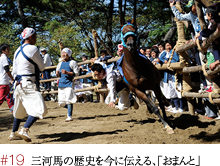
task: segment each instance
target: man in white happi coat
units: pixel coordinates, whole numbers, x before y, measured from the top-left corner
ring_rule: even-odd
[[[36,31],[32,28],[27,27],[21,34],[20,38],[22,39],[21,45],[14,54],[13,67],[13,76],[15,77],[15,81],[14,86],[15,86],[14,95],[14,101],[15,99],[13,114],[14,118],[13,129],[11,135],[9,136],[9,140],[13,140],[19,138],[21,138],[27,142],[31,142],[31,138],[28,135],[29,128],[39,119],[43,119],[47,112],[47,109],[45,103],[41,94],[38,90],[39,90],[39,72],[45,68],[44,64],[39,52],[38,48],[35,46],[36,42]],[[23,127],[18,131],[19,126],[22,118],[23,118],[27,115],[25,114],[29,114],[27,120]]]
[[[130,106],[134,106],[135,109],[138,109],[139,107],[135,100],[134,101],[133,96],[131,100],[129,97],[130,91],[126,84],[124,83],[120,74],[115,70],[113,70],[114,64],[110,65],[107,67],[104,63],[95,61],[95,63],[91,68],[94,74],[94,76],[96,76],[99,81],[103,81],[102,80],[106,81],[109,92],[105,100],[105,103],[108,104],[109,107],[114,107],[117,109],[123,110],[127,110]],[[117,98],[118,96],[118,100]],[[131,101],[132,99],[132,103]]]

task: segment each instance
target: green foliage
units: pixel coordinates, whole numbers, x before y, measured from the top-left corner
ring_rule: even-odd
[[[112,0],[108,1],[104,0],[73,0],[75,1],[69,0],[62,1],[54,0],[20,0],[21,2],[22,11],[23,11],[29,27],[34,27],[37,31],[37,44],[38,46],[47,48],[49,54],[51,55],[54,62],[56,64],[60,54],[58,43],[58,40],[61,39],[65,46],[72,49],[74,58],[76,58],[84,53],[91,57],[94,57],[94,47],[92,34],[92,30],[95,29],[105,44],[110,41],[112,42],[114,54],[116,52],[118,43],[121,43],[120,32],[120,21],[118,7],[118,1],[114,0],[114,8],[113,12],[110,12],[110,3]],[[169,29],[171,25],[170,17],[171,13],[168,2],[159,0],[137,0],[137,15],[138,31],[139,35],[150,33],[141,40],[142,44],[140,45],[151,45],[155,44],[161,40]],[[23,29],[21,25],[21,18],[19,15],[17,5],[17,1],[13,0],[2,0],[0,3],[0,34],[1,42],[8,42],[11,46],[12,54],[19,45],[19,40],[16,36],[21,33]],[[133,0],[127,0],[126,15],[126,20],[133,20]],[[99,50],[104,47],[98,41]],[[108,22],[111,20],[112,18],[112,22]]]
[[[157,44],[160,40],[164,39],[163,38],[169,30],[172,25],[170,23],[166,23],[168,24],[165,24],[165,26],[157,25],[152,25],[152,29],[149,34],[149,36],[146,42],[147,43],[151,46]]]
[[[51,22],[46,24],[45,28],[44,29],[47,33],[42,34],[38,37],[37,44],[38,45],[41,47],[45,47],[53,58],[52,58],[55,64],[56,64],[58,59],[60,55],[60,51],[58,45],[58,40],[61,39],[64,44],[64,46],[70,48],[73,52],[72,51],[72,55],[76,60],[77,58],[76,57],[83,49],[81,45],[80,35],[75,27],[73,23],[66,25],[65,26],[60,24],[55,21],[53,21]],[[54,29],[54,25],[59,25],[55,28]]]
[[[1,23],[0,24],[0,38],[1,44],[4,43],[6,43],[10,45],[10,53],[9,58],[11,58],[13,60],[14,53],[20,44],[19,41],[20,43],[20,41],[16,34],[18,29],[19,28],[12,23],[5,24]]]

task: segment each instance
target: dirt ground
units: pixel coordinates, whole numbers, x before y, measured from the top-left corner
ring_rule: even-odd
[[[64,122],[67,113],[67,109],[58,106],[57,102],[45,101],[48,108],[48,113],[43,120],[39,120],[31,127],[29,135],[32,139],[32,144],[220,144],[220,120],[206,120],[202,118],[202,115],[197,115],[193,116],[186,112],[174,114],[169,112],[166,113],[175,127],[175,134],[168,135],[164,129],[162,124],[159,120],[159,118],[154,115],[149,113],[145,105],[141,105],[138,110],[131,109],[124,111],[117,110],[113,108],[109,108],[106,104],[100,103],[78,103],[74,104],[74,109],[73,114],[74,120],[71,122]],[[6,102],[0,107],[0,144],[29,144],[22,140],[8,141],[7,139],[11,132],[13,123],[13,117],[8,108]],[[23,125],[25,120],[26,119],[20,124]]]

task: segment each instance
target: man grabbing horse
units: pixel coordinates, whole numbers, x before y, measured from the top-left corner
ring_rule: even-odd
[[[133,97],[129,97],[130,93],[130,91],[126,84],[123,82],[122,78],[119,73],[115,70],[113,70],[114,64],[110,65],[107,67],[104,63],[100,62],[95,62],[95,63],[91,68],[94,74],[94,76],[96,76],[98,80],[104,82],[102,83],[107,83],[107,86],[109,90],[109,92],[105,100],[105,103],[108,104],[109,107],[115,107],[116,109],[125,110],[132,106],[136,109],[140,108]],[[117,98],[118,95],[118,100]]]

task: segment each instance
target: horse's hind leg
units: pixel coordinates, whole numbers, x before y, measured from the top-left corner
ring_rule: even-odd
[[[153,90],[159,103],[159,105],[161,109],[163,114],[163,118],[166,120],[168,120],[165,109],[163,101],[161,95],[162,95],[159,84],[155,86],[154,90]]]
[[[135,92],[139,98],[140,98],[145,102],[147,106],[149,106],[152,111],[159,117],[162,122],[168,133],[169,134],[173,134],[174,132],[173,130],[168,124],[162,117],[160,114],[160,112],[157,106],[155,106],[147,96],[145,92],[140,91],[136,89]]]

